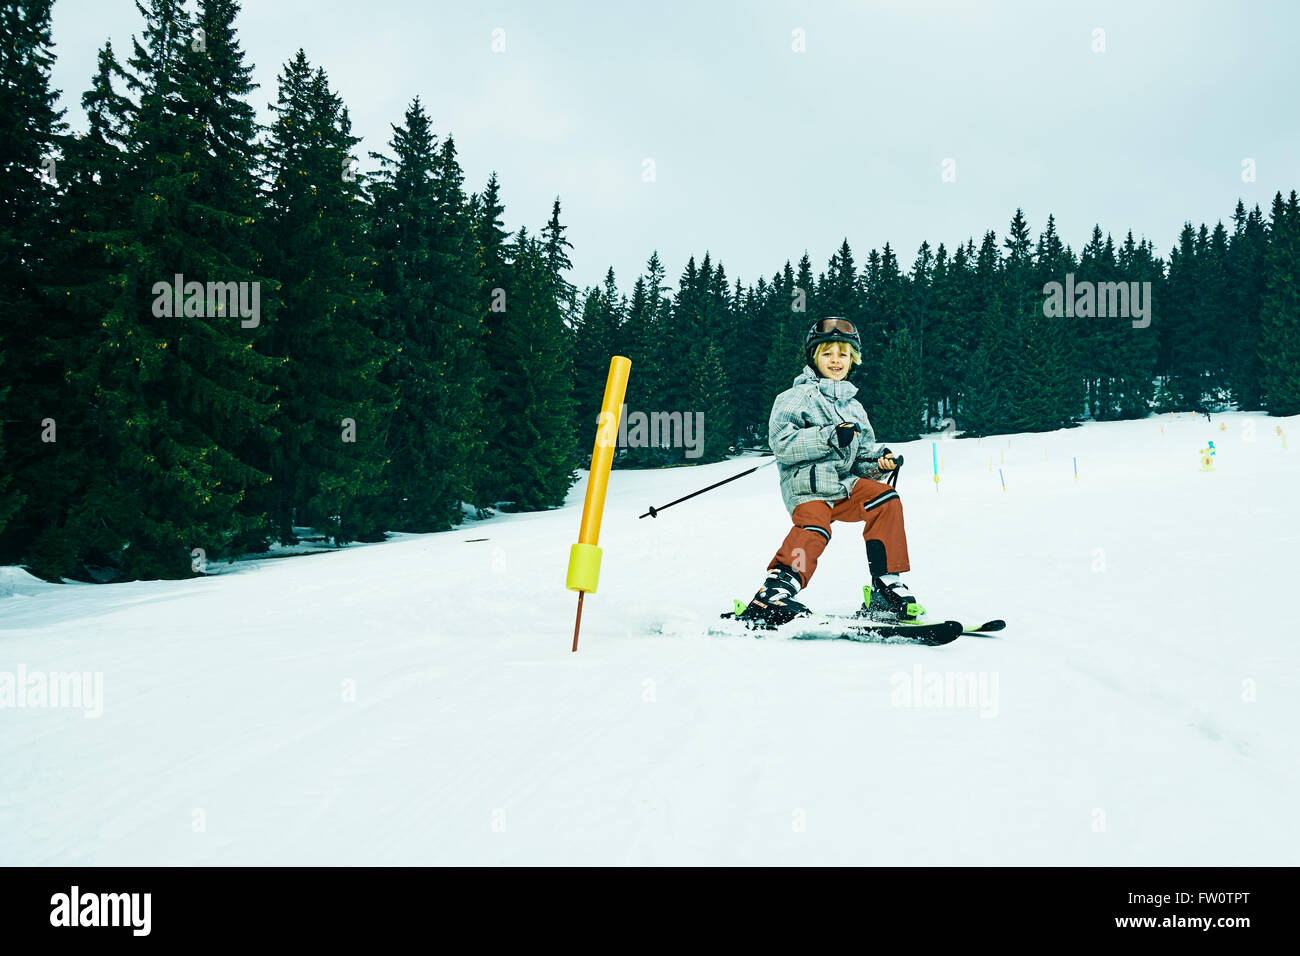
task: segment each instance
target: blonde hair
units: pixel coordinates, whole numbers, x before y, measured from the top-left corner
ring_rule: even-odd
[[[813,358],[814,366],[824,352],[832,346],[841,346],[848,350],[851,362],[853,366],[860,365],[862,361],[861,355],[859,351],[852,343],[840,341],[830,341],[819,343],[814,349]]]

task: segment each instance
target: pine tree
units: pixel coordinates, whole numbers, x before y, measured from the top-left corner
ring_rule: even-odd
[[[602,292],[602,303],[604,311],[603,323],[609,331],[605,346],[606,351],[605,370],[607,374],[610,356],[618,355],[626,356],[629,351],[625,328],[628,305],[627,298],[619,293],[614,271],[611,266],[607,271]]]
[[[806,250],[799,261],[795,275],[793,288],[789,290],[789,297],[785,305],[789,312],[800,317],[802,326],[800,341],[813,321],[823,316],[823,303],[818,299],[815,288],[816,284],[811,271],[811,261]]]
[[[716,341],[709,340],[704,349],[687,414],[702,413],[702,435],[697,433],[692,436],[697,443],[703,438],[700,457],[686,459],[698,464],[719,461],[725,457],[734,440],[734,430],[731,406],[731,393],[722,363],[722,350]]]
[[[382,538],[382,525],[364,511],[363,503],[378,496],[382,462],[381,422],[392,410],[392,399],[378,377],[383,363],[382,346],[369,325],[380,299],[368,283],[366,219],[362,179],[352,169],[351,149],[357,144],[345,106],[331,89],[323,69],[313,72],[301,48],[280,75],[276,117],[270,131],[269,206],[263,237],[265,269],[278,285],[279,307],[276,324],[262,347],[277,361],[275,426],[281,437],[265,450],[264,468],[273,476],[274,495],[263,504],[281,541],[294,541],[293,524],[308,524],[337,542]]]
[[[795,274],[788,259],[782,271],[774,276],[766,308],[773,334],[764,366],[763,378],[769,415],[772,401],[781,392],[791,387],[794,380],[806,365],[803,344],[811,321],[806,312],[792,310],[792,303],[797,303]],[[768,421],[766,415],[762,423],[762,432],[766,437]]]
[[[482,195],[478,197],[473,212],[473,233],[478,262],[478,310],[483,319],[480,343],[485,380],[478,419],[483,430],[489,435],[500,434],[505,426],[501,410],[506,359],[499,347],[500,334],[508,311],[508,290],[512,279],[508,257],[510,235],[504,228],[502,217],[505,208],[500,199],[500,185],[494,171]],[[471,477],[471,497],[482,508],[505,498],[505,476],[501,468],[480,466]]]
[[[1259,350],[1263,366],[1262,380],[1264,400],[1271,416],[1286,416],[1300,413],[1300,280],[1300,203],[1293,189],[1285,202],[1279,192],[1275,195],[1271,212],[1269,249],[1266,257],[1267,279],[1261,305]]]
[[[1207,391],[1216,404],[1228,400],[1227,374],[1237,332],[1232,323],[1233,303],[1236,292],[1229,285],[1228,237],[1223,223],[1219,221],[1211,232],[1206,252],[1203,274],[1203,297],[1205,313],[1203,320],[1206,336],[1203,355],[1204,370],[1208,378]]]
[[[964,368],[970,357],[962,347],[962,328],[969,318],[965,303],[965,285],[968,281],[968,268],[964,246],[959,244],[950,260],[946,247],[941,242],[936,253],[933,274],[934,303],[928,328],[927,360],[922,370],[923,388],[928,390],[927,400],[933,409],[935,419],[951,418],[954,414],[956,398],[960,391]]]
[[[464,425],[467,438],[459,459],[465,478],[460,491],[461,505],[470,501],[474,487],[474,476],[482,469],[493,466],[493,443],[501,436],[483,416],[482,396],[486,390],[489,371],[481,350],[484,322],[477,270],[477,253],[473,232],[472,211],[463,189],[464,176],[457,155],[454,137],[449,134],[438,151],[433,192],[440,214],[438,230],[434,234],[431,263],[434,275],[440,278],[434,289],[445,334],[439,346],[452,371],[448,378],[451,387],[444,399],[446,416]]]
[[[934,304],[933,275],[934,259],[928,241],[922,241],[904,285],[904,299],[903,326],[909,330],[916,344],[918,362],[924,362],[924,346]]]
[[[827,315],[838,315],[856,323],[859,319],[860,308],[857,287],[857,272],[850,246],[846,237],[837,251],[830,259],[825,281],[818,289],[819,308]]]
[[[532,239],[521,229],[513,253],[510,307],[501,330],[500,350],[508,365],[504,373],[512,387],[503,392],[503,420],[508,424],[500,442],[493,446],[494,466],[504,469],[506,492],[517,510],[533,510],[560,506],[573,482],[580,452],[572,393],[573,370],[571,336],[564,319],[561,297],[566,294],[555,273],[545,245]]]
[[[571,249],[573,244],[563,235],[567,228],[560,224],[560,200],[557,195],[553,203],[551,216],[541,235],[544,248],[547,270],[556,288],[556,297],[566,321],[570,320],[575,308],[576,289],[565,275],[573,267],[566,250]]]
[[[769,348],[774,332],[770,310],[765,306],[768,290],[766,280],[760,277],[756,286],[748,287],[736,308],[737,333],[726,351],[726,363],[730,366],[735,384],[733,391],[734,428],[742,445],[752,447],[762,442],[771,405],[771,396],[766,394],[765,373]]]
[[[919,437],[923,420],[924,401],[921,374],[916,345],[909,329],[901,328],[891,336],[879,366],[879,372],[863,389],[865,394],[860,397],[865,404],[870,403],[869,414],[878,440],[909,441]]]
[[[1182,409],[1202,407],[1204,385],[1201,375],[1200,361],[1203,319],[1206,313],[1202,290],[1203,262],[1198,254],[1197,234],[1189,221],[1183,227],[1177,247],[1171,252],[1164,312],[1165,319],[1161,327],[1162,370],[1168,377],[1168,389]]]
[[[81,98],[90,124],[86,135],[65,137],[57,175],[59,186],[52,222],[57,224],[45,245],[43,316],[24,338],[34,362],[25,405],[31,410],[30,433],[36,435],[40,421],[50,419],[55,424],[57,440],[26,446],[36,453],[26,463],[14,462],[15,477],[28,496],[0,551],[0,561],[25,561],[32,572],[52,580],[84,576],[83,557],[98,551],[102,554],[119,550],[122,541],[104,520],[95,520],[94,513],[68,507],[72,503],[96,498],[108,482],[105,449],[86,409],[94,409],[93,385],[80,372],[96,359],[102,317],[120,295],[125,281],[120,263],[123,251],[132,240],[126,150],[132,103],[113,89],[126,80],[109,44],[100,53],[92,89]]]
[[[664,282],[666,271],[656,252],[652,252],[644,274],[644,299],[639,309],[634,307],[629,316],[629,336],[633,344],[633,362],[640,358],[639,372],[629,378],[628,395],[628,408],[664,408],[661,396],[666,370],[663,364],[662,342],[665,335],[669,305],[668,288]]]
[[[1213,274],[1216,264],[1211,261],[1209,230],[1203,222],[1194,235],[1189,223],[1180,237],[1178,268],[1176,273],[1171,264],[1171,300],[1179,313],[1170,352],[1170,372],[1175,392],[1179,395],[1184,408],[1200,409],[1208,406],[1212,400],[1209,394],[1214,332],[1213,321],[1215,310],[1210,291],[1213,284]]]
[[[732,314],[728,280],[723,262],[713,266],[710,255],[707,251],[700,272],[700,284],[695,327],[698,331],[690,351],[691,387],[683,412],[683,419],[702,410],[711,424],[706,425],[707,453],[711,460],[717,460],[736,442],[734,397],[740,383],[731,377],[732,363],[722,361],[735,339],[736,320]]]
[[[1039,239],[1035,255],[1033,287],[1031,291],[1032,313],[1041,333],[1039,361],[1044,369],[1040,386],[1045,392],[1043,427],[1058,427],[1072,422],[1081,412],[1084,402],[1084,367],[1079,343],[1087,341],[1087,331],[1081,332],[1077,319],[1047,316],[1045,288],[1049,282],[1065,283],[1067,274],[1077,273],[1073,255],[1060,239],[1055,226],[1054,216],[1049,215],[1047,224]],[[1097,228],[1095,235],[1099,242],[1100,232]]]
[[[446,530],[461,520],[461,506],[473,483],[468,463],[478,456],[476,418],[480,382],[465,366],[466,357],[477,345],[466,327],[475,311],[474,271],[455,252],[469,227],[449,220],[453,212],[444,205],[451,185],[444,182],[446,156],[438,150],[429,118],[418,98],[405,111],[403,124],[395,127],[388,147],[392,155],[370,154],[381,163],[373,188],[371,239],[375,254],[375,284],[385,297],[379,312],[379,335],[391,348],[380,379],[398,400],[384,427],[386,467],[382,500],[376,503],[386,527],[415,532]]]
[[[1002,309],[1007,360],[1004,374],[1013,402],[1008,425],[1016,430],[1028,431],[1051,427],[1054,402],[1054,384],[1051,380],[1053,359],[1059,362],[1060,356],[1052,347],[1055,321],[1042,315],[1042,293],[1036,285],[1029,226],[1021,210],[1017,209],[1003,243],[1006,253],[1001,265]]]
[[[698,321],[701,308],[701,273],[694,256],[690,256],[678,283],[678,287],[662,317],[656,336],[655,364],[658,375],[656,397],[658,410],[668,412],[686,409],[694,383],[695,348],[700,339]],[[679,460],[681,455],[675,455],[672,460]]]
[[[1267,238],[1261,212],[1257,204],[1248,214],[1240,199],[1233,216],[1234,228],[1230,239],[1227,263],[1227,276],[1230,295],[1231,333],[1223,336],[1229,350],[1228,373],[1232,396],[1240,409],[1247,410],[1260,409],[1262,399],[1262,364],[1259,350],[1261,301],[1268,272],[1265,266]]]
[[[86,398],[85,447],[102,460],[101,473],[66,509],[66,527],[79,528],[75,555],[51,542],[45,553],[86,564],[108,565],[108,574],[125,579],[190,575],[193,548],[213,557],[239,551],[240,542],[257,533],[263,519],[244,502],[248,491],[269,479],[241,453],[241,442],[271,439],[268,362],[253,348],[274,319],[272,302],[261,302],[252,235],[260,207],[251,183],[253,163],[251,111],[235,107],[250,88],[230,22],[238,9],[233,3],[202,3],[194,22],[174,0],[150,0],[142,42],[136,41],[125,80],[140,99],[125,109],[125,152],[116,185],[131,202],[125,229],[104,231],[105,256],[115,265],[116,281],[108,279],[112,294],[85,349],[86,362],[68,376],[70,389]],[[234,315],[236,304],[247,306],[249,313]]]
[[[959,401],[960,415],[957,420],[960,427],[971,435],[987,435],[1010,429],[1016,416],[1015,401],[1008,372],[1011,367],[1015,343],[1006,321],[1006,291],[996,237],[993,231],[988,231],[983,237],[970,278],[971,294],[969,300],[972,318],[970,343],[966,348],[973,348],[963,383],[963,391]]]
[[[1111,396],[1111,409],[1115,417],[1128,419],[1144,417],[1150,413],[1157,348],[1157,292],[1161,277],[1159,266],[1145,240],[1136,245],[1130,230],[1119,253],[1118,268],[1119,279],[1144,298],[1150,324],[1145,328],[1132,325],[1136,314],[1136,303],[1130,298],[1130,319],[1110,320],[1116,323],[1116,357]],[[1149,294],[1143,291],[1145,283],[1150,283]]]
[[[574,404],[578,415],[578,432],[580,440],[586,431],[594,432],[602,401],[611,358],[616,355],[626,353],[622,345],[623,319],[627,304],[619,298],[614,273],[611,267],[607,272],[603,288],[589,288],[584,294],[583,305],[574,338],[573,387]]]
[[[50,0],[3,0],[0,4],[0,120],[0,353],[6,367],[0,385],[0,535],[22,507],[27,506],[27,529],[41,520],[31,512],[43,491],[32,471],[38,462],[53,457],[53,448],[40,441],[41,421],[58,410],[50,400],[57,385],[57,357],[53,362],[40,336],[42,290],[48,270],[47,251],[55,231],[49,225],[55,203],[58,148],[65,142],[63,112],[55,109],[58,92],[50,87],[50,73],[54,60]],[[0,561],[15,559],[24,545],[0,545]],[[20,429],[10,429],[6,447],[3,433],[6,420]]]

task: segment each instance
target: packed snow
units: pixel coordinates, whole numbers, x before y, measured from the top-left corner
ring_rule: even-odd
[[[907,457],[900,479],[913,571],[902,576],[934,618],[1007,619],[1007,631],[935,648],[710,634],[734,599],[752,596],[789,526],[771,467],[647,518],[638,515],[766,459],[612,474],[600,540],[604,559],[598,591],[585,597],[579,651],[570,653],[577,596],[563,585],[586,488],[585,473],[560,510],[471,520],[454,530],[319,553],[214,566],[205,578],[106,585],[45,584],[18,568],[0,568],[0,864],[869,864],[1298,865],[1294,809],[1300,802],[1297,582],[1300,503],[1300,418],[1185,414],[975,440],[939,436],[892,447]],[[840,524],[802,601],[823,612],[853,612],[868,578],[860,524]]]

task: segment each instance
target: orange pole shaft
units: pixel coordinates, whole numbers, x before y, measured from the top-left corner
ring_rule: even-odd
[[[617,440],[620,415],[630,371],[630,360],[622,356],[614,356],[610,364],[593,452],[579,534],[579,543],[597,545],[598,541],[609,475]]]

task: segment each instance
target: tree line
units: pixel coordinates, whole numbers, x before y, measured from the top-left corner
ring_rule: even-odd
[[[587,289],[577,325],[576,388],[582,409],[597,407],[602,364],[612,346],[633,359],[628,408],[705,410],[707,460],[715,460],[736,445],[763,444],[771,402],[803,368],[802,341],[814,318],[840,314],[857,324],[863,341],[863,363],[852,375],[878,434],[901,442],[952,420],[965,436],[1062,428],[1084,420],[1131,419],[1166,410],[1236,407],[1282,415],[1300,414],[1300,205],[1294,192],[1274,197],[1269,218],[1238,200],[1230,228],[1185,225],[1166,261],[1151,242],[1128,233],[1119,244],[1098,225],[1078,253],[1062,241],[1052,215],[1036,239],[1018,208],[1001,239],[992,230],[949,247],[923,242],[905,269],[888,242],[859,265],[846,239],[816,276],[808,255],[753,284],[729,283],[723,263],[691,257],[672,295],[656,254],[627,297],[619,295],[612,269],[601,288]],[[642,464],[683,461],[680,448],[629,449],[626,460]],[[1066,311],[1052,315],[1049,289],[1055,284]]]
[[[602,286],[576,290],[558,197],[541,229],[506,231],[497,176],[468,194],[452,135],[438,135],[425,105],[413,99],[382,151],[360,154],[347,109],[325,73],[300,51],[280,69],[268,127],[255,122],[250,74],[235,28],[237,0],[140,0],[143,28],[124,59],[106,42],[82,99],[87,129],[70,133],[51,85],[50,0],[0,0],[0,482],[0,563],[21,563],[47,579],[118,580],[191,576],[212,561],[291,542],[307,527],[335,542],[382,540],[386,531],[439,532],[486,508],[539,509],[560,505],[589,453],[610,355],[633,359],[628,409],[705,414],[703,455],[669,443],[620,450],[619,467],[718,461],[739,447],[764,444],[770,402],[801,370],[803,336],[816,316],[846,315],[862,328],[865,365],[854,375],[880,436],[905,441],[950,418],[967,434],[1047,428],[1229,402],[1282,415],[1300,412],[1300,215],[1295,194],[1275,197],[1269,218],[1238,203],[1231,229],[1186,226],[1167,262],[1131,233],[1118,246],[1098,227],[1077,257],[1049,221],[1035,243],[1019,209],[1004,236],[921,248],[905,271],[888,243],[858,265],[846,239],[817,276],[808,255],[751,285],[732,281],[709,253],[688,262],[673,288],[656,252],[625,296],[611,268]],[[1149,325],[1138,329],[1126,319],[1044,316],[1044,284],[1151,283]]]

